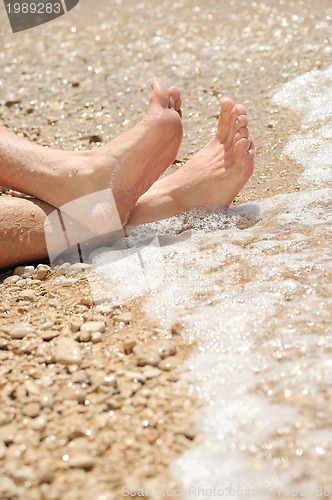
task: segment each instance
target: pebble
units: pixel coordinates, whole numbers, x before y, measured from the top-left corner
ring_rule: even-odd
[[[164,359],[158,364],[158,368],[165,371],[169,371],[176,368],[179,364],[180,362],[178,358],[178,357],[171,356]]]
[[[105,322],[101,321],[88,321],[83,324],[80,329],[81,332],[88,332],[92,333],[99,332],[105,332],[106,326]]]
[[[22,410],[22,413],[27,416],[33,418],[37,417],[39,415],[40,411],[41,408],[39,403],[37,402],[32,402],[25,405]]]
[[[17,426],[13,423],[12,423],[0,427],[0,442],[2,441],[3,442],[7,445],[13,442],[18,432],[18,430]]]
[[[93,343],[96,343],[101,342],[102,338],[102,336],[101,332],[95,332],[94,334],[93,332],[91,339]]]
[[[132,322],[132,313],[128,312],[124,312],[114,317],[114,321],[117,322],[122,322],[126,324],[128,324]]]
[[[14,275],[15,276],[11,276],[5,279],[3,283],[6,285],[10,285],[15,284],[21,279],[18,276]]]
[[[117,381],[116,376],[112,375],[108,375],[104,377],[102,384],[108,386],[115,388],[117,388]]]
[[[44,264],[39,264],[33,274],[33,278],[36,280],[44,280],[50,271],[51,269],[50,267]]]
[[[39,431],[44,430],[47,424],[47,419],[43,416],[36,416],[39,418],[36,418],[33,420],[32,427],[34,429]]]
[[[133,350],[133,349],[137,343],[135,339],[131,338],[128,338],[124,340],[123,344],[123,348],[126,353],[126,354],[130,354]]]
[[[77,263],[70,265],[68,269],[68,273],[71,274],[79,273],[89,269],[92,267],[90,264],[80,263]]]
[[[79,336],[79,340],[82,342],[87,342],[91,340],[92,336],[92,335],[91,331],[81,331]]]
[[[47,331],[43,331],[41,335],[41,338],[46,341],[49,341],[58,336],[59,336],[60,332],[56,330],[45,330]]]
[[[80,364],[82,360],[81,349],[78,343],[71,339],[65,338],[61,338],[55,348],[55,361],[65,364]]]
[[[93,467],[94,466],[96,462],[95,458],[88,454],[80,454],[79,455],[70,457],[68,462],[71,468],[78,468],[89,469]]]
[[[13,273],[13,275],[18,276],[22,278],[27,278],[32,277],[35,269],[34,270],[34,266],[19,266],[17,267],[16,267]]]
[[[34,291],[32,290],[25,290],[21,292],[17,295],[18,300],[28,301],[29,302],[36,301],[37,299],[37,297]]]
[[[144,374],[147,379],[155,378],[161,374],[161,371],[157,368],[152,367],[148,367],[148,369],[144,370]]]
[[[25,337],[26,335],[31,334],[35,334],[36,330],[29,324],[22,324],[20,325],[16,325],[11,331],[10,329],[9,335],[14,339],[21,339]]]
[[[35,473],[33,467],[24,465],[17,467],[12,464],[14,466],[12,470],[10,470],[10,476],[16,480],[16,481],[23,482],[27,481],[32,482],[34,481],[35,477]]]
[[[2,303],[1,301],[0,308],[0,313],[6,312],[10,311],[10,303],[7,301],[3,301]]]
[[[93,297],[87,296],[86,297],[82,297],[80,300],[80,304],[88,307],[92,307],[94,304],[94,302],[92,298]]]
[[[72,318],[70,322],[70,328],[73,333],[75,333],[80,330],[80,328],[83,322],[84,321],[79,318]]]
[[[40,401],[40,403],[43,408],[52,408],[54,405],[54,397],[52,393],[45,393],[41,396]]]
[[[37,479],[39,483],[44,483],[51,482],[54,476],[55,470],[53,465],[50,461],[46,462],[43,460],[38,465],[37,472],[36,470]]]
[[[57,269],[57,273],[61,275],[69,273],[68,272],[69,267],[70,269],[71,264],[68,262],[61,264]]]
[[[136,357],[137,363],[138,365],[143,366],[147,365],[158,366],[161,360],[169,356],[174,355],[177,351],[176,344],[171,341],[163,340],[150,340],[141,343],[135,346],[133,350]]]
[[[77,281],[77,280],[71,278],[67,278],[62,281],[61,280],[61,285],[64,287],[70,287],[74,285]]]
[[[9,341],[7,339],[1,338],[0,339],[0,350],[7,350],[9,345],[10,345]]]

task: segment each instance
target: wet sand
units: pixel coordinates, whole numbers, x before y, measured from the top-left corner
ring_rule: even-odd
[[[273,2],[252,2],[194,1],[134,3],[127,0],[111,3],[86,1],[62,18],[39,28],[13,35],[4,22],[0,28],[0,121],[3,126],[42,145],[67,149],[87,149],[109,141],[138,122],[145,112],[151,79],[156,76],[182,88],[185,136],[174,169],[178,168],[208,141],[217,123],[219,96],[228,95],[247,107],[250,128],[256,144],[257,158],[254,176],[236,199],[237,203],[301,189],[296,180],[303,168],[281,153],[290,135],[299,130],[301,118],[297,115],[271,104],[271,96],[286,81],[309,70],[326,67],[330,59],[328,41],[331,10],[327,1]],[[148,487],[151,483],[172,486],[167,467],[176,456],[195,444],[190,419],[196,404],[174,370],[192,348],[182,341],[177,328],[163,332],[142,314],[138,301],[99,314],[93,305],[84,275],[76,277],[69,287],[55,283],[59,276],[53,271],[40,282],[30,282],[29,278],[0,285],[1,365],[0,490],[2,498],[80,499],[120,498],[120,488],[128,482],[134,487]],[[137,354],[125,351],[123,340],[127,336],[138,344],[151,339],[175,343],[178,353],[171,356],[171,371],[157,368],[146,377],[146,369],[137,365]],[[82,364],[55,362],[55,350],[60,337],[74,338],[82,350]],[[74,317],[78,322],[105,321],[106,329],[97,342],[84,339],[72,324]],[[37,331],[22,339],[12,339],[13,324],[30,322]],[[43,340],[45,321],[55,336]],[[130,320],[119,321],[123,310],[131,313]],[[52,404],[44,406],[42,399],[46,391]],[[86,462],[70,461],[81,454],[86,455]],[[31,300],[23,293],[32,289]],[[10,269],[2,278],[12,274]]]

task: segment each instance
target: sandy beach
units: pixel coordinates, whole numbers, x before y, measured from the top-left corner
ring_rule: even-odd
[[[215,130],[219,111],[218,98],[225,94],[246,106],[250,129],[255,140],[257,155],[254,175],[235,200],[234,205],[253,202],[276,195],[297,193],[305,188],[296,181],[305,168],[283,152],[285,143],[301,129],[301,114],[275,104],[271,98],[283,84],[309,71],[324,69],[331,63],[330,31],[331,7],[327,0],[274,1],[208,0],[197,2],[191,0],[136,2],[121,0],[114,2],[82,0],[77,7],[59,19],[22,33],[12,34],[3,5],[0,5],[0,124],[19,135],[44,146],[70,150],[97,148],[135,125],[144,116],[150,92],[150,80],[160,77],[169,85],[177,85],[182,90],[184,138],[177,159],[165,175],[179,168],[209,140]],[[178,369],[197,347],[196,338],[180,335],[186,323],[182,316],[166,327],[147,316],[140,298],[96,308],[84,269],[66,266],[52,270],[48,262],[36,263],[15,273],[13,268],[0,273],[0,496],[3,500],[113,500],[123,498],[122,488],[145,489],[156,485],[171,490],[181,484],[168,469],[177,457],[198,445],[203,438],[193,416],[198,408],[209,403],[209,397],[197,398],[191,383],[192,371]],[[284,441],[275,442],[273,450],[261,447],[256,456],[287,456],[285,442],[292,440],[289,432]],[[331,448],[320,463],[318,480],[329,482]],[[331,415],[327,411],[316,421],[323,429]],[[20,196],[3,188],[1,196]]]

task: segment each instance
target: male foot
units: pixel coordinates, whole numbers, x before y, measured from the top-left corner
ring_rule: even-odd
[[[229,97],[222,97],[220,101],[221,110],[219,119],[217,132],[208,144],[191,159],[178,171],[156,182],[140,199],[137,203],[128,222],[129,225],[137,225],[147,222],[151,222],[176,215],[197,207],[202,207],[209,204],[224,207],[229,205],[249,179],[253,172],[255,151],[254,144],[247,127],[247,120],[246,111],[243,105],[234,103]]]
[[[53,183],[49,184],[49,178],[44,178],[47,184],[41,193],[31,193],[57,208],[63,208],[73,218],[94,233],[99,235],[112,231],[115,210],[122,225],[126,222],[136,201],[150,187],[175,159],[182,140],[181,105],[180,92],[177,87],[167,88],[162,81],[157,79],[152,82],[152,92],[148,110],[142,121],[133,128],[102,147],[91,151],[77,152],[52,151],[51,170]],[[94,207],[86,209],[90,198]],[[112,194],[115,201],[117,211],[112,203]],[[93,197],[83,198],[94,193]],[[95,195],[100,192],[102,197]]]

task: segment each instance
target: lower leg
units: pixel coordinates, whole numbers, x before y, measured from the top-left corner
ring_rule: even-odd
[[[8,267],[31,261],[42,260],[48,257],[44,231],[44,223],[47,216],[54,208],[39,200],[19,198],[7,196],[0,196],[0,268]]]

